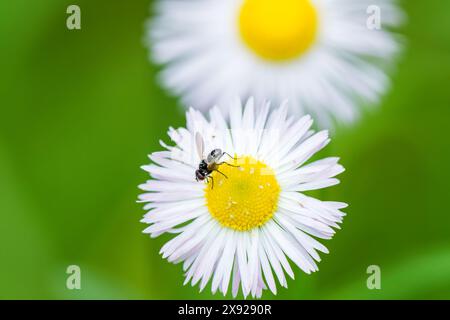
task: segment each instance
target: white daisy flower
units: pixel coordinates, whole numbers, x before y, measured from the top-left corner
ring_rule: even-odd
[[[194,105],[204,111],[215,102],[224,108],[234,96],[245,98],[253,95],[258,103],[268,99],[277,104],[287,98],[293,111],[298,115],[310,113],[317,118],[322,126],[329,127],[332,116],[344,122],[351,122],[358,114],[357,105],[364,103],[375,103],[388,86],[389,80],[385,73],[399,47],[397,39],[385,28],[400,25],[402,14],[392,0],[161,0],[156,3],[155,16],[149,24],[148,43],[151,48],[151,59],[165,65],[160,75],[163,84],[175,94],[181,96],[184,105]],[[367,25],[367,21],[376,23],[378,11],[381,15],[382,30],[371,30]]]
[[[148,211],[142,221],[150,225],[143,231],[154,238],[164,233],[178,234],[164,245],[159,253],[170,262],[177,263],[183,262],[186,283],[199,284],[202,291],[210,281],[213,294],[218,290],[225,295],[230,285],[235,297],[240,287],[244,296],[261,297],[262,291],[268,287],[273,293],[277,293],[276,278],[281,286],[287,287],[286,273],[294,279],[294,274],[289,259],[307,274],[319,270],[315,261],[320,261],[318,251],[328,253],[326,248],[314,238],[331,239],[345,214],[339,210],[346,207],[345,203],[316,200],[302,192],[328,187],[340,183],[334,177],[344,171],[337,158],[328,158],[305,164],[310,157],[327,145],[330,140],[326,131],[315,133],[311,130],[312,121],[309,115],[301,118],[288,117],[286,103],[270,113],[268,102],[256,112],[253,99],[249,99],[243,111],[240,101],[236,100],[230,105],[229,124],[218,108],[211,109],[208,120],[198,111],[191,109],[187,112],[187,128],[169,129],[168,134],[176,146],[161,145],[167,150],[152,153],[149,157],[153,163],[142,167],[153,177],[139,187],[147,192],[140,196],[140,201],[146,203],[144,209]],[[204,170],[197,174],[197,178],[207,177],[204,181],[195,181],[196,173],[202,160],[217,165],[208,176]],[[210,162],[211,150],[218,149],[212,155],[216,162]]]

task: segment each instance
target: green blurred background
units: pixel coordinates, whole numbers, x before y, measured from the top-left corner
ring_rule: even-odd
[[[208,289],[199,294],[198,287],[182,286],[183,277],[180,265],[169,264],[158,255],[159,248],[169,237],[151,239],[141,233],[144,227],[139,221],[144,212],[135,201],[139,192],[136,186],[148,178],[139,166],[148,162],[146,154],[159,149],[157,140],[164,138],[167,126],[183,126],[184,116],[176,100],[165,93],[155,81],[157,69],[149,63],[143,43],[144,23],[149,14],[149,1],[76,1],[81,8],[82,30],[69,31],[65,25],[67,6],[75,2],[51,0],[41,1],[0,1],[0,106],[0,298],[101,299],[134,299],[213,298]],[[319,193],[322,199],[350,202],[342,229],[333,240],[325,242],[330,251],[319,265],[320,271],[310,276],[304,275],[296,268],[296,280],[289,281],[289,289],[280,288],[278,297],[266,292],[262,298],[299,299],[321,298],[386,299],[450,298],[450,212],[449,208],[450,154],[449,128],[450,120],[450,2],[435,0],[402,2],[410,22],[401,30],[409,42],[393,79],[393,88],[384,98],[380,107],[365,112],[361,121],[354,126],[336,128],[333,141],[321,155],[340,155],[347,170],[341,177],[342,184]],[[81,266],[81,290],[66,290],[66,267],[72,264]],[[380,265],[382,273],[382,290],[368,290],[366,268],[371,264]]]

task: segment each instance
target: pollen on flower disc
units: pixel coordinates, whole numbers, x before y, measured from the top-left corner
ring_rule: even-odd
[[[208,209],[211,215],[218,220],[221,225],[235,230],[244,231],[252,229],[263,225],[272,218],[277,206],[280,189],[273,170],[265,164],[251,157],[241,157],[229,163],[240,167],[233,167],[226,164],[220,165],[219,169],[224,175],[214,171],[211,175],[214,181],[213,188],[211,182],[205,187],[205,195]]]

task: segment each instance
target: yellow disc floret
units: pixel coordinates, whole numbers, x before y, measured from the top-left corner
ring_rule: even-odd
[[[244,231],[259,227],[266,223],[273,215],[276,210],[280,188],[275,177],[273,170],[265,164],[251,157],[247,156],[228,162],[239,167],[233,167],[226,164],[221,164],[218,168],[226,177],[216,171],[211,174],[214,182],[209,182],[205,189],[205,195],[209,211],[212,216],[219,221],[221,225],[235,230]]]
[[[252,51],[263,58],[274,61],[282,61],[292,59],[298,57],[310,48],[316,38],[317,28],[317,12],[310,0],[244,0],[238,19],[240,33],[243,40]]]

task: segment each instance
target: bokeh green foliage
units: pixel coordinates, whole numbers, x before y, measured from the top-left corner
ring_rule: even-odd
[[[144,23],[149,14],[149,1],[76,1],[82,11],[82,30],[70,31],[65,28],[66,7],[74,2],[53,0],[39,1],[0,1],[0,107],[0,298],[101,299],[130,299],[213,298],[208,289],[199,294],[197,287],[183,286],[182,266],[169,264],[158,255],[159,248],[170,236],[151,239],[141,233],[144,226],[139,221],[143,213],[140,205],[135,203],[138,193],[137,186],[148,178],[139,166],[148,162],[146,154],[159,149],[158,139],[166,139],[166,127],[184,125],[184,115],[175,98],[168,96],[156,81],[157,68],[149,63],[143,43]],[[266,292],[263,298],[298,299],[373,299],[450,298],[450,212],[449,208],[450,148],[448,129],[450,122],[450,1],[402,1],[410,22],[401,30],[407,41],[404,54],[393,77],[393,86],[379,107],[364,112],[360,122],[353,126],[338,126],[333,133],[333,141],[321,155],[340,155],[347,170],[341,177],[341,185],[317,193],[322,199],[346,201],[350,204],[343,228],[333,240],[326,242],[331,254],[324,255],[318,273],[308,276],[296,269],[297,279],[289,281],[289,289],[280,288],[278,297]],[[82,290],[69,291],[65,288],[66,267],[71,264],[80,265],[82,272]],[[372,264],[380,265],[382,272],[382,290],[369,291],[366,287],[366,267]]]

